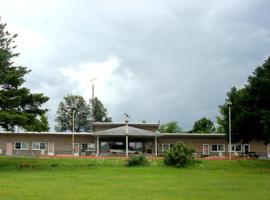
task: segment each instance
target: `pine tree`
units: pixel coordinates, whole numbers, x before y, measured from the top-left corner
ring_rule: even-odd
[[[36,130],[37,123],[43,123],[40,119],[42,115],[46,114],[47,109],[40,108],[43,103],[47,102],[49,98],[45,96],[41,93],[31,93],[29,89],[25,87],[22,87],[22,85],[25,81],[24,76],[31,72],[26,67],[16,66],[12,60],[12,59],[20,55],[18,53],[14,53],[14,49],[17,47],[14,44],[14,40],[17,36],[17,34],[11,35],[6,29],[6,24],[0,22],[0,126],[6,130],[14,131],[14,128],[17,126],[26,130],[39,131],[44,131],[48,130],[48,126],[41,130],[41,129]]]

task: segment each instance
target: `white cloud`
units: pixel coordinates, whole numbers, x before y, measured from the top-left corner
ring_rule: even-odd
[[[121,102],[124,99],[122,93],[129,91],[134,88],[134,84],[133,79],[134,75],[128,70],[124,72],[118,73],[121,63],[119,58],[115,56],[111,56],[103,62],[89,62],[76,66],[62,68],[60,71],[65,76],[68,81],[69,79],[69,84],[73,86],[71,92],[74,94],[78,94],[83,96],[87,99],[90,99],[92,94],[92,84],[91,79],[97,78],[93,82],[95,86],[95,95],[102,99],[106,103],[112,104]]]

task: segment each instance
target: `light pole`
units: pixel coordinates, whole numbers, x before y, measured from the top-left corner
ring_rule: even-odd
[[[231,109],[232,103],[230,100],[227,104],[229,109],[229,157],[231,161],[231,151],[232,149],[231,146],[232,148],[231,143]]]
[[[72,114],[72,153],[74,156],[74,139],[75,125],[75,109],[76,109],[75,105],[73,105],[71,106]]]
[[[126,113],[124,113],[125,117],[125,126],[126,124],[125,130],[126,144],[126,157],[128,157],[128,149],[129,146],[128,142],[129,144],[128,139],[128,119],[130,116]]]

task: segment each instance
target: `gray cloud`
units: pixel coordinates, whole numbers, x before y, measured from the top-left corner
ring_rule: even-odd
[[[270,55],[270,23],[268,19],[269,1],[188,1],[116,1],[41,1],[10,1],[1,4],[0,12],[4,21],[8,23],[11,30],[19,33],[18,44],[21,55],[17,62],[32,69],[32,73],[28,76],[26,85],[36,91],[43,92],[51,98],[48,103],[50,123],[54,121],[57,105],[64,96],[71,93],[78,93],[88,98],[90,89],[85,88],[80,80],[76,81],[62,73],[61,69],[80,70],[83,65],[93,66],[93,63],[106,63],[111,56],[115,57],[119,62],[116,67],[106,66],[111,73],[110,78],[96,83],[98,97],[103,101],[115,121],[123,120],[123,113],[128,112],[134,121],[146,120],[155,122],[159,120],[163,122],[174,120],[178,121],[186,129],[190,129],[194,121],[205,116],[214,120],[218,113],[218,105],[222,104],[230,87],[243,85],[250,73]],[[92,74],[89,70],[89,80]]]

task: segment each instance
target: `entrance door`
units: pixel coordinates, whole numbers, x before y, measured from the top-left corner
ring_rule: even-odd
[[[6,155],[9,156],[13,155],[13,143],[6,143]]]
[[[270,158],[270,144],[268,144],[267,147],[267,151],[268,153],[267,154],[269,160]]]
[[[243,152],[250,152],[250,144],[243,144]]]
[[[146,142],[146,153],[151,154],[153,153],[153,143],[151,142]]]
[[[80,148],[79,143],[74,143],[73,146],[73,155],[75,156],[79,156],[79,152]]]
[[[48,142],[48,154],[49,156],[53,156],[54,154],[54,142]]]
[[[209,155],[209,144],[203,144],[203,155]]]

